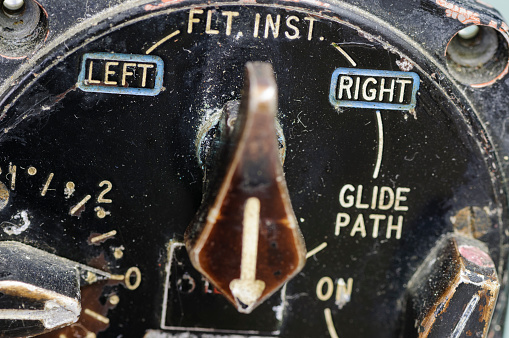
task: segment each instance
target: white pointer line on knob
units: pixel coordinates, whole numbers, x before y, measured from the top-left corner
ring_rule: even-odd
[[[253,305],[259,299],[265,288],[265,283],[256,279],[256,271],[260,215],[260,199],[252,197],[247,200],[245,205],[243,221],[242,251],[241,262],[241,268],[240,279],[233,280],[230,284],[230,288],[233,294],[239,301],[248,306]]]
[[[248,280],[254,280],[256,276],[256,269],[258,245],[260,209],[260,200],[256,198],[249,198],[246,202],[244,214],[243,228],[242,251],[241,274],[241,279]]]
[[[79,300],[43,288],[17,281],[0,281],[0,289],[4,294],[6,290],[18,291],[22,294],[30,294],[26,297],[36,300],[37,296],[50,299],[44,303],[44,308],[35,310],[33,309],[0,309],[0,320],[18,320],[23,321],[27,320],[36,321],[41,321],[46,329],[50,329],[74,323],[79,319],[81,308]]]
[[[22,321],[41,321],[46,329],[52,329],[59,326],[72,324],[78,320],[79,315],[71,312],[63,307],[55,305],[52,309],[46,306],[44,310],[18,309],[0,309],[0,319],[13,321],[17,320]]]
[[[463,332],[466,326],[467,322],[470,318],[475,309],[478,302],[479,302],[480,298],[478,294],[475,294],[469,302],[466,307],[450,338],[459,338],[460,336]]]

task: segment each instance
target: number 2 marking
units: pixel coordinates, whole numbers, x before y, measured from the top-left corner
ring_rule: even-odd
[[[98,203],[112,203],[112,201],[113,200],[104,198],[104,197],[107,193],[111,191],[112,187],[112,183],[109,181],[105,180],[101,182],[100,181],[99,187],[103,187],[105,185],[107,186],[100,194],[97,200]]]

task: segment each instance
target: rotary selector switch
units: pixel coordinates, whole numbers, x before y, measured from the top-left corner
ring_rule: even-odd
[[[217,167],[205,194],[202,206],[195,219],[186,232],[186,243],[190,258],[195,268],[210,280],[240,312],[249,313],[301,270],[305,264],[306,248],[291,203],[283,172],[276,128],[277,100],[277,86],[271,65],[266,63],[247,63],[245,75],[246,80],[239,111],[230,135],[217,156]]]

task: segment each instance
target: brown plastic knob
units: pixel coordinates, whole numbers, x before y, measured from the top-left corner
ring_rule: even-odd
[[[196,269],[212,282],[219,291],[243,313],[249,313],[302,269],[305,263],[306,249],[290,200],[284,177],[276,133],[277,89],[272,67],[265,63],[247,63],[246,68],[246,78],[244,91],[235,125],[229,140],[231,150],[224,160],[217,161],[216,176],[205,195],[201,209],[186,232],[186,245],[191,261]]]

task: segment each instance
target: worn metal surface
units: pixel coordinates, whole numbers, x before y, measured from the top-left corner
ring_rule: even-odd
[[[482,242],[477,241],[461,235],[449,235],[440,240],[409,283],[408,292],[406,328],[404,332],[404,337],[458,337],[463,336],[486,337],[499,293],[500,285],[494,264]]]

